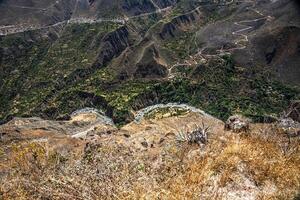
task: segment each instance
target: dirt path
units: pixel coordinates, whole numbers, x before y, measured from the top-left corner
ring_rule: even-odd
[[[153,0],[150,0],[150,1],[156,9],[158,11],[162,10],[161,9]]]
[[[271,20],[274,18],[271,16],[267,16],[260,11],[256,9],[255,8],[256,1],[255,0],[249,1],[245,0],[247,1],[240,1],[238,2],[248,3],[252,3],[252,5],[248,7],[248,9],[254,12],[259,15],[260,15],[260,17],[255,19],[238,21],[233,24],[242,28],[237,30],[231,33],[232,35],[237,36],[237,40],[233,43],[237,46],[232,48],[227,49],[223,49],[223,47],[220,49],[216,50],[217,54],[211,54],[203,53],[206,49],[206,47],[200,48],[196,41],[196,37],[194,37],[194,41],[195,45],[199,49],[197,53],[193,56],[191,56],[189,60],[184,60],[183,63],[177,63],[173,65],[169,68],[169,72],[168,79],[171,79],[175,77],[175,75],[172,71],[172,69],[178,66],[191,66],[193,62],[193,64],[197,64],[198,57],[199,58],[204,59],[212,57],[219,57],[224,55],[229,54],[235,50],[241,50],[246,48],[249,41],[248,35],[245,32],[255,28],[253,25],[248,25],[254,22],[258,22],[262,20]],[[226,5],[230,5],[230,4],[234,3],[234,0],[230,0],[232,1],[226,3]],[[200,8],[199,7],[195,9],[195,10]]]
[[[101,18],[97,19],[87,18],[71,18],[70,20],[66,20],[47,26],[34,26],[26,24],[13,25],[5,26],[0,26],[0,37],[2,34],[2,36],[23,32],[28,31],[45,29],[58,26],[58,25],[65,24],[91,24],[105,22],[109,22],[125,24],[127,22],[133,19],[134,19],[164,12],[169,10],[172,6],[161,9],[160,8],[153,12],[145,13],[142,14],[129,17],[117,18]],[[49,9],[55,5],[56,4],[53,4],[46,8],[41,10],[45,11]],[[78,1],[79,0],[77,0],[74,9],[74,14],[77,9]],[[6,19],[2,19],[1,21],[5,20]]]

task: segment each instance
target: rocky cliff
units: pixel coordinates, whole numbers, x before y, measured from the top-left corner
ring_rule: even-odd
[[[300,180],[299,137],[289,139],[285,133],[275,128],[277,124],[255,124],[251,123],[246,132],[237,133],[231,130],[225,130],[223,122],[195,108],[190,110],[172,109],[165,107],[160,110],[158,105],[157,110],[145,109],[149,111],[146,119],[128,124],[120,129],[116,128],[109,118],[94,109],[88,108],[74,112],[70,120],[66,121],[51,121],[38,118],[16,118],[4,125],[0,126],[0,197],[6,199],[32,198],[37,199],[51,198],[64,199],[68,198],[77,199],[98,199],[100,195],[103,199],[127,198],[158,198],[221,199],[241,200],[256,199],[297,199],[299,195]]]
[[[102,40],[100,46],[100,52],[98,56],[97,60],[94,65],[96,67],[102,67],[110,61],[115,57],[116,57],[130,45],[129,42],[129,32],[127,27],[123,26],[112,32],[106,35]]]

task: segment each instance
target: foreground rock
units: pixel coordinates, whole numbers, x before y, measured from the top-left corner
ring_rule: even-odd
[[[285,134],[289,137],[295,137],[300,136],[300,123],[296,121],[295,121],[291,118],[282,118],[276,123],[276,127],[280,130],[279,131]]]
[[[249,131],[250,123],[250,119],[247,118],[240,115],[235,115],[230,117],[229,117],[225,124],[225,130],[230,130],[237,133],[243,132],[247,132]]]
[[[110,131],[117,130],[112,120],[106,116],[102,113],[94,109],[86,108],[75,112],[71,115],[71,119],[68,121],[56,121],[46,120],[39,118],[15,118],[6,124],[1,126],[0,125],[1,141],[8,141],[24,139],[33,139],[44,136],[58,135],[61,136],[65,135],[77,138],[84,138],[90,132],[95,130],[100,131]]]

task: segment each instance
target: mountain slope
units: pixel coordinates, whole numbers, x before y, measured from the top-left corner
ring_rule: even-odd
[[[268,1],[171,1],[163,0],[83,1],[66,1],[51,2],[33,1],[3,1],[0,5],[2,21],[0,41],[0,87],[1,101],[0,118],[5,122],[13,116],[41,116],[47,118],[63,119],[68,117],[72,111],[88,106],[102,109],[119,124],[123,124],[131,120],[135,110],[160,102],[180,102],[189,103],[223,119],[233,113],[240,112],[257,120],[269,115],[277,115],[292,100],[299,98],[299,11],[295,1],[288,0]],[[33,12],[29,12],[27,6],[38,11],[43,17]],[[6,17],[13,17],[19,20],[11,21]],[[22,12],[15,12],[14,9],[22,9]]]

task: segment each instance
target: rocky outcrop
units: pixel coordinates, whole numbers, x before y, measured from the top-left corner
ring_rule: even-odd
[[[199,114],[205,117],[205,118],[209,118],[214,119],[214,117],[195,107],[191,106],[187,104],[169,103],[167,104],[157,104],[146,107],[138,111],[135,117],[135,122],[139,123],[140,122],[143,120],[144,120],[145,116],[150,114],[154,112],[160,112],[160,110],[163,110],[170,109],[170,111],[173,109],[182,112],[178,112],[181,113],[190,112]],[[169,116],[168,112],[167,111],[167,116]],[[202,125],[203,127],[203,124]]]
[[[115,57],[117,56],[130,45],[129,42],[129,31],[127,27],[123,26],[108,34],[102,39],[100,47],[100,52],[97,59],[98,60],[94,63],[94,67],[98,68],[104,66]]]
[[[236,132],[237,133],[244,132],[248,132],[250,127],[250,120],[240,115],[236,115],[229,117],[225,124],[225,130],[230,131]]]
[[[110,118],[103,113],[95,109],[89,109],[85,108],[77,111],[72,114],[70,120],[58,121],[45,120],[37,117],[27,118],[14,118],[5,125],[0,126],[0,142],[7,142],[11,140],[15,140],[28,139],[29,136],[34,137],[42,137],[45,133],[45,136],[50,134],[48,133],[64,135],[69,135],[73,137],[85,137],[88,132],[95,130],[99,131],[104,130],[114,130],[115,126],[111,118]],[[33,132],[36,131],[41,133],[46,132],[41,135],[34,135],[34,132],[28,135],[24,134],[31,131]],[[9,132],[14,134],[5,134]]]
[[[161,39],[165,39],[169,37],[175,37],[176,33],[180,32],[180,29],[182,29],[185,27],[191,26],[192,24],[197,22],[199,25],[201,22],[201,15],[200,11],[196,9],[192,12],[182,15],[179,16],[172,19],[171,22],[164,24],[159,34],[159,37],[160,35]]]
[[[97,125],[97,112],[93,109],[85,109],[74,113],[71,120],[62,122],[46,121],[39,119],[20,119],[0,127],[0,199],[21,199],[24,195],[28,199],[35,199],[39,197],[43,199],[70,199],[70,195],[76,199],[99,199],[99,196],[109,199],[121,198],[134,199],[138,196],[143,196],[152,199],[159,196],[165,199],[185,199],[188,195],[189,199],[212,199],[210,198],[240,200],[245,199],[256,200],[263,196],[269,199],[277,199],[284,196],[288,199],[297,199],[299,189],[298,185],[299,179],[299,140],[293,140],[284,154],[286,139],[274,131],[267,138],[254,131],[260,128],[259,124],[254,126],[248,137],[238,137],[233,133],[222,131],[224,123],[217,119],[194,113],[190,113],[179,117],[169,117],[161,119],[143,120],[140,124],[131,123],[119,129],[99,123]],[[57,130],[57,126],[72,130],[70,136]],[[208,135],[207,127],[212,127]],[[201,128],[196,126],[203,124]],[[178,137],[179,132],[183,133]]]
[[[280,130],[279,131],[285,134],[289,137],[299,137],[300,135],[300,123],[290,118],[282,118],[276,123],[276,127]]]

